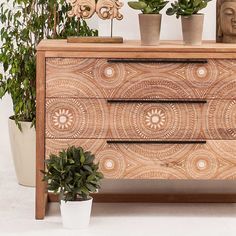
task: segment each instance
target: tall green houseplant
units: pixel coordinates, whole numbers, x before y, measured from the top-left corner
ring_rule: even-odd
[[[0,39],[2,43],[0,51],[0,62],[3,73],[0,74],[0,99],[7,93],[11,95],[13,103],[14,116],[13,118],[16,122],[19,128],[21,129],[20,121],[27,121],[32,122],[32,126],[35,126],[36,117],[36,58],[36,46],[40,40],[45,38],[52,39],[60,39],[65,38],[68,36],[96,36],[98,32],[89,28],[85,21],[81,21],[75,18],[72,19],[67,17],[67,13],[70,9],[70,7],[65,0],[17,0],[13,1],[7,0],[0,5],[0,22],[2,25],[0,33]]]
[[[7,0],[0,5],[0,26],[1,24],[0,37],[1,44],[0,53],[0,82],[0,99],[6,94],[10,94],[13,102],[14,115],[9,120],[9,134],[13,159],[18,183],[27,186],[35,186],[35,173],[36,151],[35,131],[34,127],[36,122],[36,46],[41,39],[61,39],[70,36],[76,36],[80,35],[87,36],[93,36],[97,35],[97,30],[93,30],[89,28],[85,21],[81,21],[75,18],[71,19],[67,17],[67,12],[71,9],[65,0]]]

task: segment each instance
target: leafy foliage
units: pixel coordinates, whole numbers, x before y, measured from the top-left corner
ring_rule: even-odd
[[[166,6],[169,1],[159,0],[140,0],[138,1],[132,1],[128,2],[128,5],[132,8],[136,10],[141,10],[143,14],[159,14],[160,11]]]
[[[176,14],[176,17],[179,18],[179,16],[190,16],[194,14],[196,14],[201,10],[207,7],[208,2],[212,1],[210,0],[179,0],[172,3],[171,2],[171,7],[167,9],[166,14],[168,15],[172,15]]]
[[[41,39],[47,38],[60,39],[65,38],[68,36],[95,36],[98,34],[97,30],[91,30],[88,26],[85,21],[81,21],[76,18],[68,18],[67,13],[70,7],[64,0],[5,0],[0,6],[0,24],[2,24],[0,35],[0,39],[2,43],[0,50],[0,71],[3,70],[2,75],[0,72],[0,99],[7,93],[11,95],[13,103],[14,117],[16,122],[21,129],[19,121],[28,121],[32,122],[32,126],[35,125],[36,107],[36,46]]]
[[[59,152],[58,156],[52,154],[46,162],[46,167],[47,171],[42,171],[44,175],[44,179],[43,180],[48,182],[48,190],[58,194],[59,193],[61,199],[67,201],[86,200],[89,198],[89,194],[97,191],[100,187],[100,182],[103,177],[102,173],[98,171],[99,165],[94,163],[95,156],[90,152],[86,152],[80,147],[71,146],[66,150]]]

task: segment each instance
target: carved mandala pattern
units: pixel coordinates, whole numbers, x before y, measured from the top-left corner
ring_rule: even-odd
[[[162,112],[162,110],[152,109],[151,110],[147,112],[146,117],[146,125],[152,129],[159,129],[164,126],[164,125],[166,118],[165,113]]]
[[[100,167],[106,178],[151,179],[236,179],[236,140],[236,65],[235,60],[209,60],[208,64],[160,63],[153,64],[139,63],[108,63],[106,59],[56,58],[48,58],[47,63],[46,85],[47,91],[46,98],[46,156],[70,145],[82,146],[96,154],[96,160],[100,162]],[[132,139],[144,140],[142,139],[174,140],[207,139],[207,144],[109,144],[105,143],[107,139]],[[147,103],[107,103],[107,98],[144,99],[192,99],[203,98],[207,100],[207,104]]]
[[[210,152],[206,150],[198,150],[193,152],[192,152],[188,158],[187,157],[186,162],[185,164],[187,173],[194,179],[212,179],[215,175],[219,166],[218,167],[218,162],[214,154],[215,153]]]
[[[198,113],[201,113],[201,106],[197,104],[175,104],[169,103],[165,104],[157,103],[143,103],[123,104],[111,104],[109,109],[110,113],[110,121],[111,127],[112,137],[117,138],[121,138],[128,139],[131,137],[137,139],[158,139],[162,140],[167,138],[172,139],[184,139],[193,138],[198,139],[201,135],[201,121]]]
[[[104,108],[99,100],[93,101],[94,100],[78,99],[48,99],[46,105],[46,136],[52,138],[90,138],[106,137],[106,133],[108,130],[108,126],[107,112]],[[97,118],[100,122],[96,122],[96,120]],[[95,121],[96,125],[94,125]]]
[[[104,88],[108,89],[112,89],[119,86],[119,85],[123,84],[124,81],[126,77],[126,71],[123,65],[121,64],[108,64],[104,61],[98,61],[96,67],[95,67],[93,72],[93,76],[96,77],[98,84],[99,84]]]
[[[208,131],[210,137],[212,138],[219,139],[236,139],[236,129],[235,131],[236,123],[236,100],[225,100],[217,101],[219,100],[214,100],[209,103],[208,109],[206,112],[206,119],[205,124],[206,122],[205,129],[207,133]]]
[[[53,118],[54,126],[58,126],[58,128],[64,130],[62,129],[67,129],[72,125],[73,121],[73,117],[72,113],[69,112],[71,111],[64,109],[60,109],[54,113]]]
[[[70,84],[71,95],[67,96],[72,97],[80,89],[80,84],[84,87],[95,89],[95,93],[87,95],[81,91],[80,97],[86,97],[91,96],[103,98],[181,98],[185,99],[194,98],[204,98],[208,99],[225,98],[225,99],[232,98],[236,99],[236,79],[234,75],[236,68],[234,60],[214,60],[210,59],[207,64],[165,63],[108,63],[106,59],[60,58],[47,58],[47,96],[52,97],[56,94],[64,94],[64,91],[67,90],[67,86],[58,86],[57,80],[53,78],[57,75],[64,75],[63,83]]]
[[[110,149],[110,150],[101,151],[97,156],[97,158],[100,164],[100,170],[105,173],[106,173],[106,177],[110,179],[119,178],[124,174],[126,168],[126,164],[124,160],[124,158],[120,152]]]
[[[108,145],[104,140],[100,139],[46,139],[46,152],[47,156],[51,153],[56,153],[69,145],[83,146],[85,150],[90,150],[96,155],[96,162],[100,162],[100,169],[106,177],[104,178],[115,179],[194,179],[198,180],[213,179],[235,179],[236,163],[235,151],[236,141],[224,141],[220,140],[216,141],[210,141],[202,145],[191,144],[161,145],[143,145],[143,150],[146,146],[145,153],[141,154],[137,148],[140,145],[135,145],[131,144],[127,145],[117,144]],[[173,153],[168,152],[173,147]],[[134,152],[129,152],[131,148]]]

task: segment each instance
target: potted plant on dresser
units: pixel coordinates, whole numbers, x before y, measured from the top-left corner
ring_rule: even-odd
[[[69,5],[63,1],[63,3],[58,3],[58,1],[53,4],[49,1],[43,1],[19,0],[17,1],[6,1],[0,5],[0,22],[2,26],[0,34],[0,39],[2,43],[0,50],[0,66],[3,72],[0,76],[0,100],[7,92],[11,96],[13,103],[13,107],[14,115],[9,118],[9,130],[12,152],[17,178],[19,183],[26,186],[35,186],[36,136],[35,132],[36,114],[36,47],[39,41],[44,38],[66,38],[67,35],[74,36],[80,35],[89,36],[96,36],[98,31],[89,29],[85,21],[80,21],[73,19],[68,20],[67,13],[69,9]]]
[[[204,14],[199,13],[199,11],[207,7],[208,2],[212,0],[179,0],[172,3],[171,2],[171,7],[167,9],[166,14],[169,15],[174,15],[174,13],[178,19],[181,16],[183,39],[183,40],[186,45],[201,45],[202,41],[203,26],[204,20]]]
[[[129,1],[128,4],[130,7],[136,10],[141,10],[142,12],[139,16],[140,33],[141,37],[141,44],[149,46],[154,45],[158,45],[160,40],[160,36],[161,24],[162,16],[159,12],[167,5],[168,1],[160,0],[143,0],[141,1]]]
[[[73,229],[78,228],[84,228],[89,225],[92,202],[92,197],[90,197],[90,193],[94,193],[100,188],[100,184],[103,174],[98,171],[99,165],[94,163],[95,156],[90,152],[84,151],[83,148],[72,146],[66,150],[62,150],[58,155],[51,154],[46,162],[46,171],[42,171],[44,175],[44,181],[46,181],[48,185],[48,191],[51,191],[59,195],[62,220],[64,227]]]

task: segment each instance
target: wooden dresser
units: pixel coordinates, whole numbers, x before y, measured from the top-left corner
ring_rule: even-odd
[[[41,42],[38,47],[37,62],[37,175],[36,198],[36,219],[42,219],[45,214],[45,204],[48,199],[40,170],[44,168],[44,161],[50,153],[55,153],[71,145],[81,146],[95,153],[101,169],[107,179],[177,179],[186,180],[190,179],[201,180],[233,180],[236,176],[236,58],[236,45],[224,44],[216,44],[212,42],[206,42],[201,46],[190,47],[181,45],[181,42],[163,42],[159,47],[145,47],[134,41],[127,41],[123,44],[69,44],[64,41],[47,40]]]

